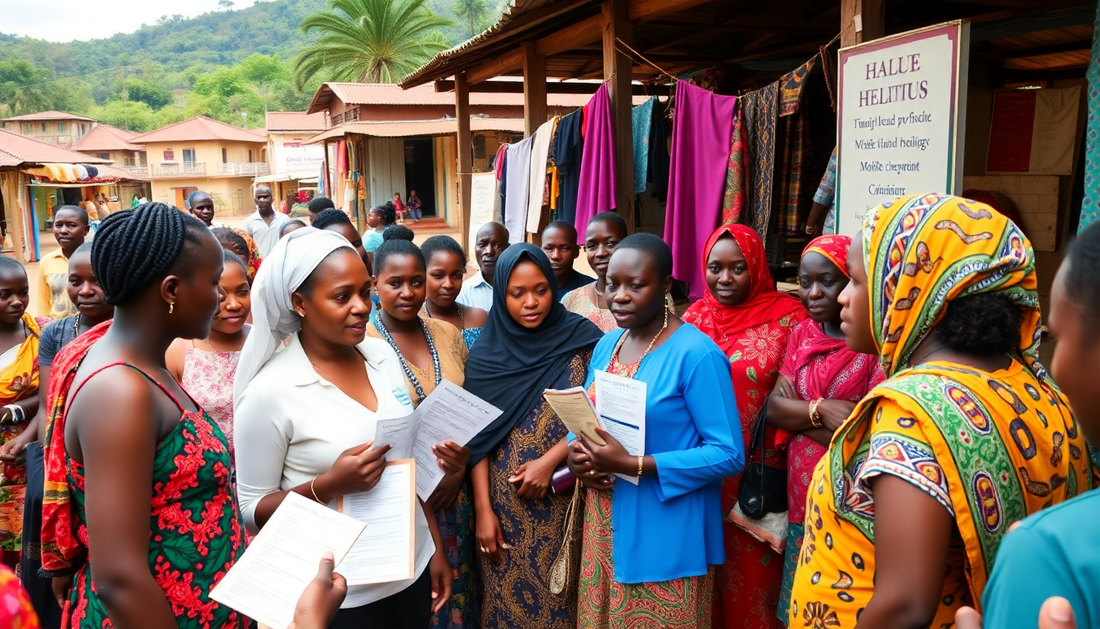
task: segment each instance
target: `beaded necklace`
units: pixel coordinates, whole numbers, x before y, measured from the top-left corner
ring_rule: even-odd
[[[427,397],[421,385],[392,336],[382,321],[383,316],[379,315],[374,322],[377,329],[382,336],[395,351],[400,361],[406,376],[413,386],[418,398],[417,404],[421,402]],[[431,357],[436,387],[442,381],[440,361],[438,353],[428,329],[423,320],[418,317],[417,320],[426,339]]]

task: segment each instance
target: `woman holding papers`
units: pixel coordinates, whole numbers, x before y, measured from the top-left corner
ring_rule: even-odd
[[[370,310],[370,279],[360,257],[342,235],[304,227],[281,239],[257,275],[253,288],[253,329],[244,346],[236,378],[235,440],[239,490],[246,526],[258,532],[290,491],[325,504],[345,495],[372,491],[381,479],[390,447],[372,448],[377,421],[406,416],[413,411],[399,359],[385,341],[365,338]],[[346,558],[340,569],[349,582],[346,600],[330,627],[427,627],[434,606],[439,608],[449,599],[451,576],[435,520],[426,518],[419,501],[413,501],[412,578],[371,583],[370,565],[349,565]]]
[[[797,298],[777,291],[769,271],[762,241],[753,229],[742,225],[726,225],[715,231],[706,244],[702,261],[707,285],[703,297],[685,312],[684,321],[692,324],[712,339],[726,354],[730,364],[744,442],[751,445],[751,436],[767,396],[773,390],[792,330],[808,316]],[[727,560],[716,574],[715,625],[717,629],[773,629],[779,622],[772,610],[777,608],[782,579],[782,560],[768,544],[760,541],[738,526],[730,523],[724,526]],[[768,427],[765,434],[766,465],[783,469],[787,465],[775,444],[775,428]],[[728,513],[737,501],[740,479],[739,475],[727,480],[723,488],[723,513]]]
[[[564,308],[559,302],[555,277],[548,258],[541,250],[528,244],[514,244],[502,253],[496,263],[493,304],[482,336],[472,348],[466,367],[466,390],[504,410],[502,415],[469,443],[482,581],[482,627],[522,627],[526,629],[576,629],[576,590],[570,589],[557,596],[549,590],[550,566],[562,545],[571,496],[548,493],[553,471],[564,465],[567,454],[566,429],[542,396],[544,389],[565,389],[583,384],[592,347],[603,335],[594,324]]]
[[[597,429],[606,446],[580,435],[571,445],[568,465],[588,487],[582,550],[578,617],[580,629],[643,626],[685,628],[710,627],[715,567],[723,562],[721,479],[739,473],[745,461],[727,357],[706,335],[667,312],[665,298],[671,286],[672,257],[668,246],[656,236],[638,233],[621,241],[607,269],[609,307],[622,329],[606,335],[595,348],[586,384],[606,427],[642,420],[644,444],[636,444],[633,454],[609,432]],[[618,389],[614,398],[605,393],[604,384]],[[610,477],[610,473],[632,478],[628,481]]]
[[[386,341],[396,353],[408,383],[407,390],[415,408],[445,379],[461,387],[464,381],[464,368],[468,351],[461,332],[449,322],[419,316],[426,298],[426,273],[424,256],[414,243],[398,239],[384,242],[374,253],[374,275],[372,283],[380,299],[381,308],[373,312],[367,331],[368,336]],[[446,474],[426,504],[436,515],[454,578],[451,600],[436,615],[434,627],[453,629],[478,626],[477,598],[472,581],[475,552],[472,525],[472,502],[468,486],[464,482],[470,449],[450,441],[432,448]]]
[[[53,360],[48,398],[54,401],[47,424],[45,453],[46,487],[43,509],[42,567],[56,577],[68,577],[66,625],[78,629],[226,629],[246,627],[248,619],[209,598],[212,588],[244,552],[244,532],[231,484],[232,466],[228,442],[216,424],[181,388],[166,369],[165,352],[175,338],[206,338],[221,298],[217,285],[223,268],[219,244],[200,220],[164,204],[150,203],[110,215],[100,226],[92,249],[92,265],[107,302],[116,306],[113,322],[100,324],[69,343]]]

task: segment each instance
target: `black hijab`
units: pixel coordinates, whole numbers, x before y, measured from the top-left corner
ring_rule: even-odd
[[[498,258],[494,273],[493,305],[481,335],[470,351],[465,368],[465,389],[503,410],[503,414],[468,443],[471,453],[470,465],[476,464],[504,439],[510,432],[539,402],[545,389],[554,388],[565,373],[576,351],[593,345],[604,335],[596,325],[560,305],[556,281],[550,262],[544,252],[531,244],[512,244]],[[553,303],[551,311],[538,328],[528,330],[509,316],[505,299],[507,284],[517,264],[525,260],[535,261],[550,285]]]

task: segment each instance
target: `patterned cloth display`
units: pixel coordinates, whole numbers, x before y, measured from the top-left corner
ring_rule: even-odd
[[[779,80],[780,92],[779,117],[785,117],[798,113],[806,78],[813,71],[819,59],[815,56],[797,68],[783,75]]]
[[[26,592],[22,587],[14,572],[8,567],[0,565],[0,626],[9,629],[40,629],[40,624]]]
[[[1010,524],[1045,507],[1068,499],[1089,487],[1092,472],[1085,441],[1064,399],[1037,361],[1039,314],[1033,251],[1016,226],[987,206],[952,196],[908,196],[874,209],[865,218],[862,236],[867,267],[872,330],[887,380],[863,399],[835,437],[811,480],[805,535],[789,609],[791,626],[851,627],[875,591],[874,499],[869,480],[884,473],[909,481],[942,503],[954,517],[961,537],[949,550],[947,575],[933,626],[951,625],[957,607],[980,600],[998,546]],[[1006,295],[1025,311],[1016,358],[1008,368],[989,373],[945,362],[932,362],[908,369],[912,352],[943,315],[952,299],[984,292]]]
[[[751,430],[757,420],[766,396],[774,387],[791,332],[807,316],[797,298],[776,291],[766,262],[763,244],[753,229],[743,225],[728,225],[720,228],[712,235],[705,249],[702,264],[720,238],[728,234],[736,240],[746,259],[750,276],[750,295],[741,305],[730,307],[721,305],[708,288],[703,298],[692,305],[683,316],[684,321],[694,325],[714,340],[730,360],[744,443],[751,443]],[[759,541],[741,528],[727,523],[724,528],[727,562],[717,570],[715,593],[715,626],[727,629],[765,629],[776,626],[779,620],[775,617],[782,577],[782,558],[765,543]],[[785,462],[775,443],[776,429],[768,427],[765,440],[766,465],[784,468]],[[728,513],[738,497],[740,475],[726,480],[723,489],[723,512]]]
[[[1094,27],[1091,58],[1087,73],[1088,87],[1087,85],[1088,111],[1085,142],[1084,195],[1078,228],[1078,232],[1100,218],[1100,5],[1098,5]]]
[[[730,152],[726,175],[725,188],[723,198],[721,224],[725,225],[744,222],[743,217],[746,187],[745,183],[746,171],[746,140],[743,108],[738,107],[734,113]]]
[[[774,182],[777,106],[779,85],[777,81],[742,97],[746,134],[747,156],[747,180],[749,191],[749,217],[747,221],[762,239],[766,238],[771,217]]]

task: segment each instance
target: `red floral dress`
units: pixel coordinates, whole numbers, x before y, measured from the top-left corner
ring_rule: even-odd
[[[209,593],[244,551],[244,531],[231,481],[231,460],[226,436],[204,412],[188,412],[160,383],[131,365],[125,365],[138,371],[170,396],[183,413],[179,423],[157,447],[154,461],[149,554],[150,571],[163,590],[180,629],[233,629],[246,627],[249,619],[209,598]],[[113,626],[92,580],[90,562],[95,561],[94,552],[76,573],[67,606],[72,629],[109,629]],[[86,548],[88,543],[85,507],[85,481],[83,464],[68,458],[68,479],[77,521],[76,537]]]

